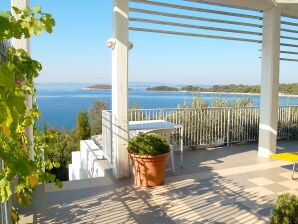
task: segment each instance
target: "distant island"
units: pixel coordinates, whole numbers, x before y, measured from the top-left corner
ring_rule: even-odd
[[[94,85],[82,88],[84,90],[110,90],[112,89],[112,85],[102,84],[97,84],[99,85]]]
[[[165,86],[157,86],[153,87],[149,87],[148,86],[147,91],[179,91],[179,89],[175,87]]]
[[[260,86],[258,85],[249,85],[237,84],[239,85],[233,84],[229,84],[231,85],[215,85],[211,87],[207,88],[189,85],[180,88],[168,86],[159,86],[151,87],[147,88],[147,91],[174,91],[187,92],[208,93],[231,93],[250,94],[254,94],[259,95],[260,93]],[[279,91],[280,95],[298,95],[298,83],[292,83],[290,84],[280,84],[279,87]]]

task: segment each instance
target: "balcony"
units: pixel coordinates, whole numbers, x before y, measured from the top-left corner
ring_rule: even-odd
[[[177,170],[175,175],[168,171],[164,186],[152,188],[134,188],[132,179],[117,180],[112,177],[105,177],[68,182],[64,182],[64,186],[60,191],[50,184],[38,187],[33,198],[33,202],[30,207],[21,211],[23,218],[21,223],[265,223],[269,221],[271,212],[278,195],[284,192],[298,193],[298,182],[290,179],[291,171],[291,164],[281,161],[266,158],[258,157],[257,144],[245,144],[228,147],[216,148],[204,150],[187,150],[184,154],[184,167]],[[297,148],[298,140],[288,142],[279,142],[277,152],[293,151]],[[179,159],[179,155],[175,154],[176,165]]]
[[[205,223],[263,223],[268,222],[272,208],[278,194],[284,192],[297,193],[297,181],[290,180],[289,163],[258,157],[257,148],[254,144],[204,150],[186,151],[184,158],[184,166],[174,174],[168,173],[164,186],[147,189],[133,188],[131,179],[123,180],[118,180],[111,176],[69,182],[65,182],[63,190],[58,190],[51,185],[39,186],[35,194],[34,200],[31,206],[21,212],[24,217],[21,223],[74,223],[78,222],[99,223],[190,223],[194,222]],[[115,139],[113,146],[117,154],[115,165],[119,165],[116,173],[118,178],[129,176],[126,149],[128,137],[128,52],[133,45],[128,38],[129,31],[150,32],[186,36],[211,38],[234,41],[239,41],[262,44],[262,50],[261,107],[259,116],[249,115],[253,124],[257,124],[254,129],[247,129],[255,137],[250,140],[256,141],[255,132],[259,130],[259,155],[266,157],[276,152],[276,137],[284,138],[289,135],[281,136],[277,134],[278,94],[279,66],[281,60],[298,61],[287,56],[280,58],[280,52],[287,55],[296,54],[296,51],[280,50],[280,46],[297,48],[297,44],[291,44],[286,40],[297,40],[290,35],[280,35],[280,31],[287,32],[294,30],[285,29],[280,25],[288,25],[298,27],[296,23],[284,21],[282,17],[297,17],[297,7],[284,7],[269,0],[262,0],[257,3],[249,1],[200,1],[226,8],[237,8],[255,11],[262,15],[254,16],[247,13],[241,14],[215,10],[207,12],[216,15],[212,18],[185,15],[178,13],[174,14],[167,10],[161,12],[157,10],[150,11],[140,7],[152,1],[136,0],[130,1],[139,4],[140,8],[129,7],[128,0],[116,0],[113,5],[113,38],[106,43],[112,50],[112,72],[113,92],[112,96],[114,131],[111,137]],[[187,128],[183,141],[189,146],[193,146],[200,137],[200,144],[210,144],[221,145],[240,142],[244,139],[238,139],[239,134],[247,131],[242,124],[242,118],[238,117],[238,121],[230,117],[232,114],[228,112],[229,118],[219,121],[205,109],[204,118],[199,120],[206,122],[205,115],[210,116],[211,124],[219,124],[215,126],[206,124],[208,128],[201,129],[205,132],[215,134],[215,138],[201,138],[201,130],[193,132]],[[190,24],[154,20],[146,18],[134,18],[129,16],[129,11],[153,14],[214,22],[220,25],[229,23],[242,26],[257,27],[257,32],[247,28],[242,30],[201,26]],[[255,36],[249,39],[237,36],[212,35],[194,32],[184,32],[173,30],[129,26],[129,22],[138,22],[199,29],[214,30],[235,33],[247,33]],[[204,9],[179,5],[159,3],[155,1],[154,5],[159,7],[206,12]],[[297,142],[281,143],[277,151],[293,151]],[[228,20],[218,19],[218,15],[225,15],[244,18],[244,21],[236,22],[233,17]],[[13,43],[25,49],[29,49],[28,41]],[[238,122],[237,130],[231,132],[231,121]],[[282,116],[286,124],[292,118],[288,116]],[[258,21],[247,23],[245,19],[251,19]],[[224,132],[228,133],[223,137],[216,135]],[[286,125],[284,130],[288,131],[291,127]],[[194,116],[201,115],[194,112]],[[230,134],[236,134],[235,138]]]

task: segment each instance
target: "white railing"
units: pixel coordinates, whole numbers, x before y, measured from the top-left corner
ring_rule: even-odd
[[[102,113],[102,149],[106,159],[110,162],[112,163],[112,116],[111,111],[103,110]]]
[[[259,117],[259,108],[255,107],[250,107],[248,108],[199,108],[201,109],[194,108],[156,109],[137,109],[129,110],[129,116],[130,120],[156,120],[160,119],[176,123],[184,127],[183,139],[184,141],[184,146],[191,146],[214,145],[228,144],[244,141],[257,141],[257,136]]]
[[[183,138],[184,146],[192,147],[212,145],[218,146],[221,145],[228,145],[241,142],[254,142],[258,141],[259,120],[260,112],[259,107],[253,107],[229,108],[186,108],[179,108],[143,109],[129,109],[129,121],[156,120],[164,120],[182,125],[184,129]],[[278,108],[278,139],[285,139],[287,140],[294,135],[298,134],[298,106],[286,106]],[[112,118],[111,111],[103,111],[102,115],[103,145],[104,155],[112,162]],[[179,137],[182,133],[178,133],[172,137],[177,138],[177,143],[179,143]]]

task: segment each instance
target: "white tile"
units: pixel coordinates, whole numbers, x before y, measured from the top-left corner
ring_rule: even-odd
[[[288,179],[292,178],[291,177],[292,172],[290,171],[286,172],[280,173],[277,175],[284,177]]]
[[[284,186],[290,189],[296,190],[294,189],[297,189],[298,191],[298,180],[289,180],[285,181],[279,182],[279,184]]]
[[[263,186],[273,184],[274,182],[266,178],[262,177],[258,177],[258,178],[249,179],[247,180],[257,185],[258,186]]]
[[[253,187],[244,189],[244,191],[245,191],[252,194],[256,195],[260,195],[262,196],[274,194],[275,193],[269,190],[264,187],[260,187],[262,186],[258,187]]]

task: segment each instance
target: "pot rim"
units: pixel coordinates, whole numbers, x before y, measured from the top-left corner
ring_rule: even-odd
[[[166,153],[154,156],[150,155],[140,155],[129,153],[129,156],[133,158],[156,158],[163,157],[169,154],[171,152],[168,152]]]

